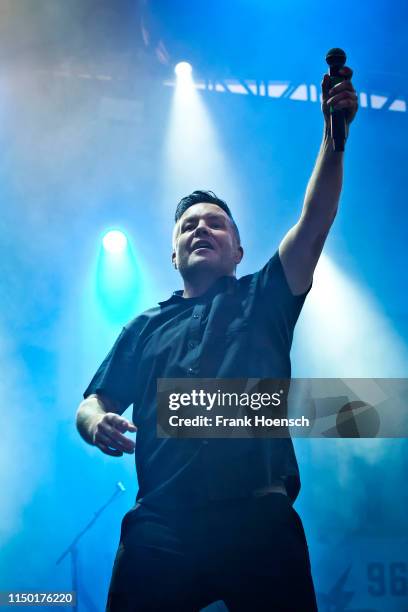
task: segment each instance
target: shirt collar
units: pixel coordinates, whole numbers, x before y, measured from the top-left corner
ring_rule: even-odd
[[[166,300],[158,302],[160,306],[175,303],[181,303],[207,301],[211,299],[219,293],[232,293],[237,283],[236,277],[232,276],[223,276],[216,280],[205,293],[199,296],[191,298],[183,298],[183,290],[174,291],[172,295]]]

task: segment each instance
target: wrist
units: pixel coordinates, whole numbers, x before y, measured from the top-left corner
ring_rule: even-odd
[[[330,120],[326,120],[324,124],[323,131],[323,143],[327,145],[332,143],[331,135]]]
[[[335,162],[342,162],[344,155],[344,151],[334,151],[333,140],[331,136],[331,132],[330,123],[326,122],[323,129],[322,141],[321,148],[321,152],[324,154],[325,158]]]
[[[91,445],[95,445],[94,438],[97,426],[100,421],[106,413],[100,409],[93,398],[89,398],[83,402],[79,408],[76,421],[78,431],[85,441]]]
[[[333,146],[333,141],[331,135],[331,125],[330,116],[326,117],[325,115],[323,130],[322,143],[330,150],[334,151]],[[349,133],[349,125],[350,124],[346,123],[345,128],[345,142],[347,142]],[[337,154],[341,152],[336,152]]]

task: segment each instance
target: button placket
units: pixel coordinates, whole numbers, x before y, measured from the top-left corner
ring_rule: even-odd
[[[187,344],[187,349],[190,351],[194,351],[199,345],[201,340],[200,336],[201,330],[201,319],[204,308],[203,304],[196,304],[194,307],[190,323]],[[189,367],[187,371],[188,376],[192,377],[198,375],[198,363],[196,358],[192,360],[192,365],[197,367]]]
[[[196,347],[200,343],[201,337],[200,339],[201,327],[201,318],[203,310],[203,305],[197,304],[194,308],[191,320],[189,333],[188,344],[188,348],[192,349]]]

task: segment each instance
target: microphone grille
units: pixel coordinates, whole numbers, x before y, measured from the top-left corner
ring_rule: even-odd
[[[346,62],[346,54],[342,49],[338,48],[332,48],[327,52],[326,57],[326,61],[329,66],[343,66]]]

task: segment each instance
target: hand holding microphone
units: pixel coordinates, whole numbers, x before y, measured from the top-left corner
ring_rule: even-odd
[[[344,65],[346,61],[346,55],[342,49],[334,48],[329,51],[326,56],[326,61],[329,66],[329,74],[325,74],[321,84],[322,88],[322,108],[327,126],[330,130],[330,134],[332,141],[334,151],[344,151],[345,142],[347,138],[349,125],[353,121],[358,109],[358,100],[357,95],[351,81],[353,71],[348,67]]]

